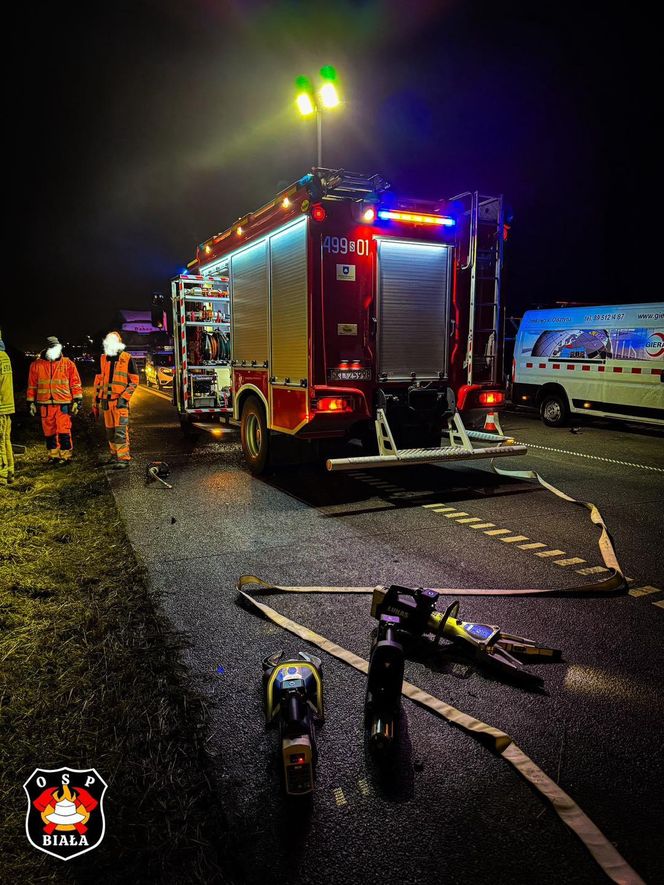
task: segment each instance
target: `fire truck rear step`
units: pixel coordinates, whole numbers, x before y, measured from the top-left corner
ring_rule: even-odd
[[[502,435],[466,430],[459,414],[456,410],[448,419],[448,432],[450,445],[434,448],[415,448],[398,450],[384,410],[378,409],[375,424],[379,451],[379,455],[332,459],[327,459],[326,466],[330,472],[360,468],[374,468],[404,466],[410,464],[435,463],[457,461],[468,461],[522,455],[527,453],[527,446],[514,444],[510,438]],[[471,439],[494,442],[494,445],[482,448],[473,449]]]
[[[452,446],[430,449],[403,449],[392,455],[377,455],[373,456],[330,459],[326,462],[327,470],[331,472],[348,470],[405,466],[412,464],[418,464],[489,459],[501,457],[524,455],[527,451],[527,447],[523,445],[498,445],[469,451],[461,446]]]

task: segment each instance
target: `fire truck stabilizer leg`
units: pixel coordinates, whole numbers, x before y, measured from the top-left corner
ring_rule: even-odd
[[[449,424],[450,446],[456,445],[454,437],[457,436],[460,438],[462,447],[467,451],[472,452],[473,449],[466,430],[459,413],[456,410]]]
[[[384,410],[379,408],[377,411],[377,417],[375,423],[378,445],[379,456],[391,456],[397,454],[397,447],[386,417]]]

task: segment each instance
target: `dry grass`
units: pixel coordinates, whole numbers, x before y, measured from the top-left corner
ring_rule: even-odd
[[[35,883],[56,881],[141,882],[223,882],[217,862],[224,830],[223,817],[215,799],[204,742],[207,728],[207,711],[203,700],[189,689],[182,660],[183,638],[173,633],[149,590],[145,573],[138,567],[102,471],[94,470],[95,446],[82,420],[78,422],[76,460],[70,468],[49,468],[33,424],[14,435],[29,448],[18,464],[17,483],[0,491],[0,841],[2,845],[2,879]],[[95,767],[110,785],[105,798],[107,832],[101,847],[66,864],[35,851],[26,839],[24,829],[26,799],[22,785],[35,767],[60,767]]]

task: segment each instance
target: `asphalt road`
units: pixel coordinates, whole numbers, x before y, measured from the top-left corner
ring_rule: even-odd
[[[218,428],[193,443],[183,440],[174,411],[165,397],[140,389],[132,402],[133,466],[110,478],[131,538],[174,625],[192,637],[188,661],[194,679],[214,704],[209,746],[217,761],[218,787],[226,808],[239,883],[281,883],[600,882],[606,879],[581,844],[509,765],[473,738],[404,700],[399,760],[387,771],[378,770],[366,755],[363,738],[364,676],[323,655],[327,720],[320,731],[316,792],[311,809],[289,803],[281,794],[275,734],[263,728],[260,661],[279,648],[295,654],[304,644],[236,604],[236,577],[250,572],[276,584],[368,585],[397,583],[441,587],[566,587],[589,578],[576,572],[602,568],[597,531],[585,512],[532,485],[492,475],[487,465],[415,468],[331,475],[312,465],[287,468],[266,479],[253,479],[243,465],[236,430]],[[662,513],[664,485],[664,437],[660,431],[604,425],[584,426],[579,433],[547,430],[530,415],[510,415],[504,429],[533,446],[526,457],[504,461],[506,468],[532,468],[574,497],[597,503],[610,527],[633,595],[604,598],[463,598],[461,616],[495,624],[563,650],[564,662],[537,666],[547,690],[535,693],[493,678],[459,655],[444,654],[407,663],[407,678],[464,711],[503,729],[578,802],[647,882],[662,881],[664,687]],[[278,609],[366,658],[372,629],[368,597],[296,596],[273,598]],[[145,480],[145,462],[157,458],[170,462],[173,490]]]

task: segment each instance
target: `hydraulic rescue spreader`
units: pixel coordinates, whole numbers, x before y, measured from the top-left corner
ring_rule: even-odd
[[[478,662],[498,670],[501,674],[532,686],[540,686],[544,683],[540,677],[524,669],[522,663],[516,656],[531,658],[543,658],[552,661],[561,660],[561,650],[541,645],[527,638],[505,632],[495,625],[465,621],[458,618],[459,602],[454,600],[443,613],[435,608],[440,595],[436,590],[425,588],[411,588],[394,585],[388,587],[376,587],[373,592],[371,615],[379,620],[386,615],[397,616],[400,633],[417,639],[426,634],[432,634],[436,644],[443,637],[472,648]]]

